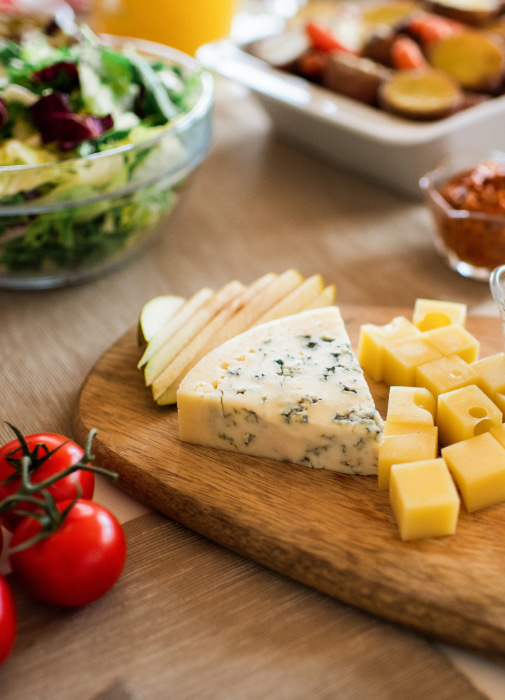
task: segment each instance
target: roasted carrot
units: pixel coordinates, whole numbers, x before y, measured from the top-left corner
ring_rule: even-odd
[[[443,38],[459,33],[465,29],[464,25],[456,21],[452,20],[425,12],[420,12],[412,16],[407,25],[408,31],[418,39],[424,45],[428,45]]]
[[[309,21],[306,26],[306,32],[314,48],[324,52],[339,51],[343,51],[350,52],[350,49],[341,43],[334,35],[330,28],[325,25],[315,21]]]
[[[298,64],[299,71],[304,75],[313,78],[320,78],[329,60],[329,53],[316,50],[305,52],[305,54],[300,58]]]
[[[391,50],[391,62],[394,69],[401,70],[412,70],[425,68],[429,65],[418,44],[409,37],[403,36],[397,38],[392,45]]]

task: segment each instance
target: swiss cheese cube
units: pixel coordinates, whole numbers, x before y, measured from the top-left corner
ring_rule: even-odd
[[[503,423],[497,426],[492,426],[488,432],[505,448],[505,424]]]
[[[452,324],[457,324],[464,326],[466,322],[467,306],[461,303],[419,298],[415,303],[413,315],[413,323],[422,331],[427,331],[432,329],[446,326]]]
[[[300,313],[258,326],[228,341],[207,355],[184,377],[177,394],[180,436],[182,440],[216,448],[350,474],[377,474],[378,449],[383,437],[382,419],[377,411],[358,362],[351,349],[349,340],[338,307],[326,307]]]
[[[483,358],[472,363],[472,368],[476,373],[478,378],[476,384],[493,400],[496,393],[505,394],[505,353],[498,353],[493,355]]]
[[[386,419],[390,424],[398,422],[401,423],[407,423],[412,426],[427,425],[433,425],[434,423],[436,408],[436,400],[432,393],[427,389],[420,387],[391,386],[389,392],[387,415]]]
[[[388,385],[414,386],[415,382],[416,370],[419,365],[430,362],[443,356],[440,351],[426,338],[421,334],[417,336],[392,342],[384,346],[383,364],[383,379]]]
[[[361,325],[358,346],[358,359],[363,370],[375,381],[382,381],[383,377],[383,352],[384,346],[394,340],[398,340],[420,335],[420,331],[406,318],[400,316],[395,318],[389,323],[381,326],[373,324],[365,324]]]
[[[458,487],[467,511],[472,512],[505,501],[505,448],[488,432],[458,443],[442,448],[442,455],[446,462]]]
[[[497,392],[493,397],[493,401],[505,417],[505,393],[501,393]]]
[[[439,440],[441,444],[446,445],[468,439],[488,431],[491,427],[500,425],[503,420],[502,413],[483,391],[475,385],[471,385],[443,394],[438,397],[436,422],[439,430]]]
[[[459,325],[453,324],[426,331],[423,335],[430,340],[437,349],[444,355],[457,355],[466,362],[470,363],[478,360],[480,347],[480,342],[470,333],[466,329]]]
[[[457,491],[446,464],[442,458],[433,459],[394,465],[391,470],[390,487],[390,501],[399,528],[401,540],[411,540],[455,534],[459,511],[460,501]]]
[[[476,384],[478,378],[476,372],[459,355],[448,355],[421,365],[416,368],[415,381],[416,385],[426,388],[436,397],[444,393],[467,386],[471,384]]]
[[[402,435],[426,432],[430,433],[433,427],[437,426],[426,424],[427,425],[418,424],[404,423],[399,421],[395,422],[385,420],[384,425],[384,436],[389,435]]]
[[[379,448],[378,475],[378,488],[386,491],[389,487],[391,467],[395,464],[436,458],[438,449],[437,427],[427,425],[415,432],[405,434],[385,435],[382,443]]]

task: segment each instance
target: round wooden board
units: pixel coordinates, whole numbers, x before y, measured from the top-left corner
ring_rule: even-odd
[[[98,463],[119,472],[118,486],[140,501],[201,534],[249,558],[341,600],[444,641],[487,652],[505,653],[505,506],[496,506],[470,515],[462,509],[455,536],[405,543],[400,540],[386,493],[378,490],[376,478],[345,476],[324,471],[185,444],[178,439],[177,409],[156,407],[136,365],[141,352],[136,343],[136,328],[132,328],[98,360],[83,384],[76,408],[74,424],[76,437],[82,444],[93,427],[99,431],[93,445]],[[387,324],[396,315],[412,315],[408,308],[340,307],[355,349],[361,323]],[[503,350],[502,324],[495,318],[469,317],[467,327],[481,342],[481,357]],[[388,393],[386,386],[368,382],[379,409],[384,416]]]

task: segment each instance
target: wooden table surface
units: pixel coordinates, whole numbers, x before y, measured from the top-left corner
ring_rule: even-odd
[[[152,297],[166,292],[188,296],[203,285],[217,287],[235,277],[246,283],[266,272],[296,267],[306,276],[320,271],[327,283],[336,283],[338,303],[389,306],[412,305],[418,296],[466,302],[472,313],[497,314],[487,285],[460,278],[438,258],[432,246],[430,218],[422,203],[408,201],[343,171],[278,138],[255,100],[234,84],[217,83],[214,145],[161,239],[123,269],[94,282],[70,288],[35,292],[0,291],[0,380],[1,416],[27,433],[45,430],[71,435],[73,410],[81,383],[101,354],[136,322],[142,304]],[[4,700],[96,698],[112,687],[107,697],[170,698],[402,698],[505,697],[505,670],[500,663],[457,652],[346,606],[223,549],[156,513],[128,522],[129,560],[120,582],[105,598],[84,610],[68,613],[35,604],[17,592],[21,628],[14,652],[0,670],[0,696]],[[110,486],[98,495],[131,517],[136,509]],[[7,425],[0,424],[0,440],[11,439]]]

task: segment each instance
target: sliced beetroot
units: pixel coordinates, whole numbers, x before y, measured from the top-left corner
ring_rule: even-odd
[[[73,112],[66,94],[56,91],[40,98],[31,108],[31,114],[34,125],[39,130],[43,143],[57,142],[60,150],[70,150],[86,140],[96,138],[113,127],[113,119],[111,115],[100,117],[89,115],[78,115]]]
[[[36,126],[52,119],[55,114],[63,112],[66,113],[72,113],[72,109],[68,97],[64,94],[58,91],[54,91],[39,98],[39,100],[31,106],[30,110],[32,118]]]
[[[1,100],[0,98],[0,129],[4,129],[3,128],[7,123],[9,119],[9,114],[7,106],[2,98]]]
[[[97,117],[90,115],[62,115],[55,129],[55,140],[58,140],[60,150],[69,150],[78,146],[81,142],[98,137],[113,126],[113,120],[111,115],[107,115],[103,117]]]
[[[34,72],[31,76],[33,81],[42,85],[68,93],[79,86],[79,77],[77,65],[70,61],[61,61]]]

